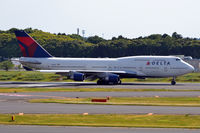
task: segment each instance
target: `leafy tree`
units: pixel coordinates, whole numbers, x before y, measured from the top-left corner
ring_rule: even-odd
[[[172,38],[178,39],[182,39],[183,38],[181,34],[177,34],[175,31],[172,35]]]
[[[0,68],[7,71],[12,68],[14,67],[14,66],[11,61],[7,60],[9,61],[4,61],[0,63]]]
[[[58,33],[58,35],[67,35],[64,33]]]
[[[163,33],[162,38],[170,37],[168,34],[164,34]]]
[[[95,44],[97,44],[103,41],[104,41],[104,39],[100,37],[96,36],[91,36],[93,37],[88,37],[87,40],[87,42]]]
[[[84,40],[82,36],[76,34],[67,35],[73,39],[82,40]]]
[[[112,37],[112,40],[116,40],[117,38],[116,37]]]
[[[118,39],[126,39],[121,35],[120,36],[119,34]]]
[[[17,28],[12,28],[8,30],[7,33],[14,33],[15,30],[17,30]]]
[[[148,38],[153,40],[160,39],[163,37],[159,34],[154,34],[149,36],[148,37]]]
[[[200,58],[200,40],[193,38],[183,38],[182,35],[178,34],[175,32],[170,36],[166,34],[160,35],[162,34],[153,34],[146,37],[141,37],[133,39],[129,39],[122,36],[114,37],[110,40],[106,40],[100,37],[96,36],[85,38],[75,34],[70,35],[66,35],[62,33],[58,34],[53,34],[36,29],[28,28],[24,30],[28,33],[50,53],[54,56],[63,57],[119,57],[123,56],[146,55],[171,55],[180,54],[187,55],[191,56],[195,58]],[[17,28],[13,28],[6,31],[0,31],[0,57],[4,58],[19,57],[21,56],[20,46],[19,48],[16,38],[13,32]]]

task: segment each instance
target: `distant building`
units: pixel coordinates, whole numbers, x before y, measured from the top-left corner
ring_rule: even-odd
[[[11,62],[14,64],[14,68],[17,69],[22,68],[22,64],[19,62],[19,58],[11,58]]]

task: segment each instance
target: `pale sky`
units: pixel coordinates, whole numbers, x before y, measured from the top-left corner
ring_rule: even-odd
[[[0,30],[7,30],[11,28],[22,28],[22,29],[30,27],[39,29],[48,32],[55,33],[59,32],[69,34],[76,33],[76,29],[79,28],[86,31],[85,36],[92,36],[97,35],[109,39],[115,36],[116,37],[120,35],[130,38],[135,38],[141,36],[147,36],[151,34],[162,34],[166,33],[170,35],[174,32],[181,34],[185,37],[193,37],[200,38],[200,0],[0,0]]]

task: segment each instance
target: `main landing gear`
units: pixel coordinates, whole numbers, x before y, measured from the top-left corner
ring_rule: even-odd
[[[112,82],[104,80],[99,79],[97,82],[97,85],[116,85],[121,84],[121,80],[120,80],[116,82]]]
[[[175,79],[177,78],[175,77],[174,76],[171,82],[171,85],[175,85],[176,83]]]

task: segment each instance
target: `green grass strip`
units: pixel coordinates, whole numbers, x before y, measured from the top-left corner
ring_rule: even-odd
[[[0,114],[0,124],[17,125],[39,125],[60,126],[84,126],[105,127],[131,127],[162,128],[200,128],[200,115],[129,115],[109,114],[92,114],[87,115],[75,114],[26,114],[22,116],[16,115],[15,116],[15,121],[11,121],[11,114]]]
[[[159,91],[163,91],[178,92],[197,91],[200,91],[200,89],[198,90],[181,89],[134,89],[118,88],[13,88],[15,87],[9,88],[10,87],[6,88],[2,88],[4,87],[0,88],[0,93],[9,93],[26,92],[140,92],[157,91],[155,92]]]
[[[91,99],[93,98],[73,98],[55,99],[32,99],[28,102],[37,103],[54,103],[71,104],[95,104],[114,105],[136,105],[155,106],[192,106],[199,107],[200,105],[200,98],[198,97],[112,97],[106,102],[91,102]],[[103,98],[98,98],[101,99]]]

